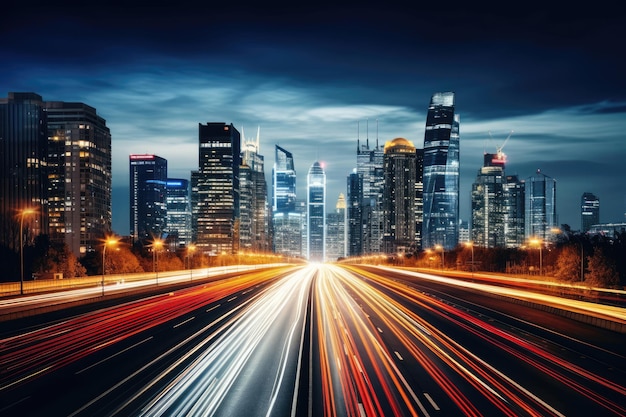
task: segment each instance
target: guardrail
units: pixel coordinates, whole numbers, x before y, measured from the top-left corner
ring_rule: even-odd
[[[77,278],[61,279],[41,279],[23,282],[23,294],[33,294],[52,291],[56,291],[97,286],[109,286],[113,284],[140,281],[153,280],[155,281],[185,274],[189,274],[190,278],[197,277],[226,272],[254,269],[261,267],[270,267],[285,264],[260,264],[258,265],[236,265],[216,267],[170,271],[159,271],[158,274],[154,272],[130,273],[124,274],[98,275]],[[0,297],[6,297],[20,295],[20,282],[0,283]]]

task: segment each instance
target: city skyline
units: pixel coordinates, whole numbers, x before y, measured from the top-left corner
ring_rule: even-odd
[[[332,206],[340,193],[346,193],[346,178],[356,166],[357,139],[382,143],[402,136],[422,149],[429,96],[438,91],[454,91],[460,122],[460,219],[469,221],[471,185],[482,163],[483,153],[496,151],[510,132],[514,131],[504,150],[508,157],[507,172],[525,180],[539,169],[557,181],[557,221],[580,229],[580,195],[589,191],[601,199],[600,222],[623,222],[626,206],[624,185],[626,148],[622,142],[626,124],[626,92],[623,66],[614,43],[620,39],[619,13],[606,16],[594,11],[550,10],[512,14],[460,9],[446,13],[448,21],[437,20],[438,10],[411,11],[387,6],[384,10],[365,4],[356,9],[306,5],[303,10],[283,9],[228,10],[227,6],[175,10],[127,6],[123,14],[113,6],[71,8],[49,4],[38,8],[16,9],[1,18],[5,41],[0,48],[10,64],[0,68],[0,89],[7,92],[35,92],[48,101],[82,102],[95,108],[111,130],[113,159],[113,230],[126,235],[128,221],[128,155],[133,154],[156,154],[168,160],[169,177],[189,179],[190,171],[197,168],[197,123],[217,122],[232,123],[239,131],[260,129],[260,154],[266,155],[266,167],[273,166],[273,147],[278,144],[293,153],[296,164],[298,199],[305,199],[307,169],[316,159],[325,164],[328,200]]]

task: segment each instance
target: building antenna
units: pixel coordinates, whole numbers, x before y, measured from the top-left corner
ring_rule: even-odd
[[[376,149],[378,149],[379,145],[379,132],[378,127],[379,127],[378,123],[378,119],[376,119]]]
[[[260,146],[260,125],[258,125],[257,132],[256,144],[257,152],[259,152]]]
[[[369,151],[369,119],[366,119],[366,146]]]

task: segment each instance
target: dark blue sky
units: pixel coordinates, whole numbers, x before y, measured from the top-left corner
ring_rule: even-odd
[[[0,16],[0,96],[12,91],[31,91],[42,95],[45,100],[82,101],[96,108],[111,130],[113,139],[114,231],[128,234],[128,154],[153,153],[168,159],[170,177],[189,178],[190,171],[197,168],[197,123],[216,122],[232,123],[249,138],[255,137],[258,125],[268,178],[271,171],[275,143],[294,153],[300,195],[304,197],[306,171],[317,160],[325,162],[330,208],[345,189],[346,177],[356,164],[356,139],[382,142],[403,136],[422,148],[426,109],[433,92],[454,91],[461,120],[461,218],[469,219],[471,185],[482,163],[483,152],[494,152],[513,129],[514,133],[503,148],[509,159],[506,172],[528,178],[538,169],[557,180],[557,209],[561,223],[580,228],[579,203],[583,192],[594,192],[601,200],[601,222],[623,222],[626,209],[626,59],[624,55],[624,12],[605,8],[542,9],[537,6],[524,10],[507,5],[506,9],[406,6],[360,2],[338,7],[318,3],[305,5],[209,6],[174,2],[160,6],[149,2],[94,6],[85,2],[33,2],[18,5]]]

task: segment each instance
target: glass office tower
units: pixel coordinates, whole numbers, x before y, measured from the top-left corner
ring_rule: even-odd
[[[252,139],[246,139],[242,128],[242,137],[243,141],[242,152],[242,164],[240,168],[240,250],[249,250],[257,252],[266,252],[270,250],[269,209],[266,183],[264,169],[264,156],[259,154],[260,144],[260,128],[258,128],[256,138]]]
[[[446,249],[452,249],[458,244],[459,226],[459,128],[460,120],[459,115],[455,113],[455,97],[453,92],[435,93],[431,99],[427,116],[424,139],[423,180],[423,205],[422,248],[428,248],[439,244]]]
[[[272,239],[274,252],[288,256],[299,257],[303,255],[303,235],[302,230],[304,225],[301,214],[297,212],[296,201],[296,174],[293,156],[290,152],[276,144],[275,149],[275,161],[272,172],[272,210],[273,234]]]
[[[327,214],[326,229],[327,229],[326,236],[326,259],[329,261],[335,261],[346,256],[346,231],[345,227],[346,221],[346,201],[343,193],[340,193],[334,211]]]
[[[383,215],[385,219],[383,231],[383,249],[385,253],[393,254],[401,252],[410,253],[416,251],[416,188],[415,184],[418,177],[416,173],[417,165],[417,158],[416,149],[413,143],[403,138],[395,138],[384,145],[384,184]]]
[[[239,191],[239,170],[241,163],[241,139],[240,134],[234,126],[219,122],[214,122],[205,124],[199,124],[199,171],[192,171],[192,227],[197,248],[204,253],[212,255],[235,253],[238,249]]]
[[[347,222],[346,226],[347,232],[347,256],[358,256],[363,253],[362,246],[362,206],[363,184],[363,179],[362,175],[358,173],[356,167],[352,173],[347,176]]]
[[[384,219],[382,214],[383,194],[383,165],[384,149],[376,142],[376,146],[371,150],[369,146],[369,139],[364,145],[357,141],[357,172],[362,176],[362,191],[361,208],[362,228],[361,232],[362,248],[362,253],[377,253],[381,251]]]
[[[129,180],[130,196],[130,233],[133,241],[150,241],[156,238],[161,238],[166,229],[167,221],[167,159],[151,154],[130,154],[129,158],[130,172]]]
[[[586,232],[590,230],[593,225],[600,223],[599,214],[600,206],[600,202],[598,198],[594,194],[589,192],[584,192],[581,198],[581,232]]]
[[[186,179],[167,178],[166,184],[167,220],[167,227],[168,239],[174,247],[173,249],[185,247],[192,243],[191,228],[191,209],[190,202],[189,181]]]
[[[310,167],[307,178],[307,260],[312,261],[321,262],[325,261],[326,225],[325,202],[326,194],[326,177],[323,168],[317,161]]]
[[[20,244],[20,214],[26,209],[36,210],[33,214],[23,216],[23,243],[32,242],[35,236],[48,232],[48,212],[47,207],[48,175],[47,164],[48,152],[47,117],[41,95],[33,93],[16,93],[9,93],[7,99],[0,99],[0,243],[19,252]]]
[[[284,213],[295,212],[296,196],[296,173],[294,165],[293,155],[282,147],[275,145],[275,164],[273,170],[273,213]]]
[[[556,200],[556,180],[544,174],[538,169],[536,175],[529,177],[525,183],[525,218],[526,238],[537,238],[546,241],[550,240],[555,237],[552,229],[557,227]]]

